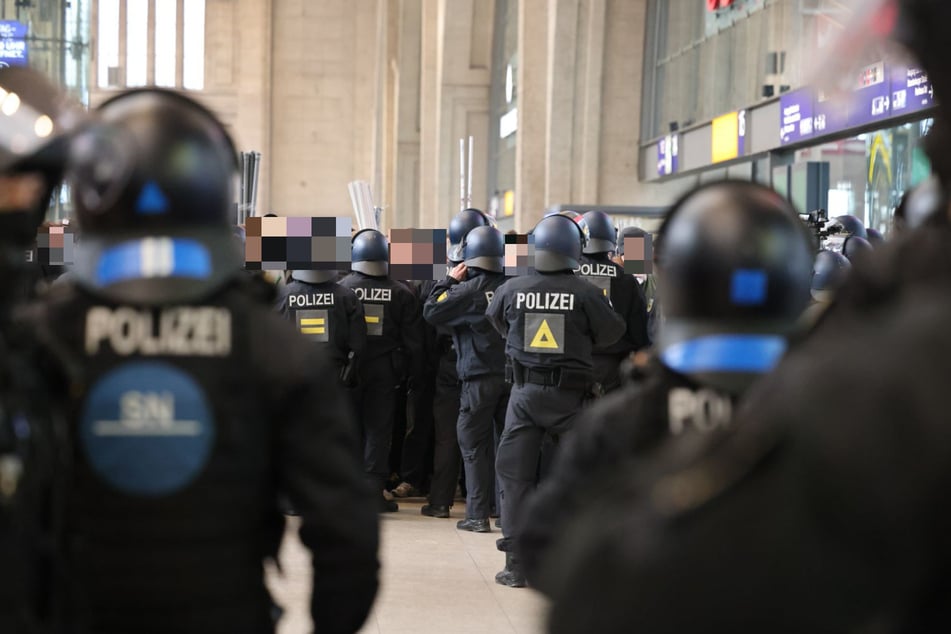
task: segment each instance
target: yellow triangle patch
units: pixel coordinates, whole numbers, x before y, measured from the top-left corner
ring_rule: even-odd
[[[448,298],[448,293],[444,291],[437,298],[437,302],[441,302]]]
[[[529,346],[533,348],[554,349],[558,349],[559,345],[555,339],[547,320],[543,320],[539,326],[538,329]]]

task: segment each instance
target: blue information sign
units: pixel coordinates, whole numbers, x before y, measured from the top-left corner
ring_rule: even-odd
[[[780,98],[781,119],[780,138],[782,145],[793,144],[814,135],[814,105],[815,97],[813,91],[808,88],[805,88],[784,94]]]
[[[0,67],[17,66],[25,66],[28,62],[26,39],[28,28],[25,24],[14,21],[0,21]]]
[[[808,87],[782,95],[780,99],[781,118],[780,123],[780,145],[794,144],[814,136],[825,136],[891,119],[927,109],[935,105],[933,87],[926,74],[919,69],[877,63],[863,69],[859,76],[858,88],[853,92],[836,99],[828,99]]]
[[[889,78],[886,74],[884,63],[878,63],[867,67],[861,72],[859,86],[855,93],[849,110],[848,125],[853,128],[869,124],[889,117],[891,109],[891,88]]]
[[[849,113],[849,105],[844,98],[833,99],[818,93],[814,106],[814,131],[816,135],[827,135],[839,132],[848,127]]]
[[[894,116],[916,112],[934,106],[934,95],[933,86],[923,70],[897,66],[891,69],[891,109]]]

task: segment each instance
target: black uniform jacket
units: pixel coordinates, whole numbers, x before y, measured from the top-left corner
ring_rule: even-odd
[[[70,430],[74,461],[68,513],[69,567],[77,631],[98,634],[227,632],[256,634],[273,631],[270,598],[264,583],[263,561],[276,553],[284,530],[278,499],[285,494],[300,516],[300,538],[313,555],[314,583],[311,608],[318,632],[353,632],[368,614],[377,588],[378,523],[375,500],[365,488],[349,406],[329,362],[272,309],[273,297],[263,298],[255,281],[241,275],[201,304],[158,308],[113,304],[68,284],[55,289],[38,313],[38,320],[80,369],[71,386]]]
[[[552,632],[629,631],[630,622],[649,632],[941,632],[951,630],[951,506],[946,502],[951,480],[951,428],[948,411],[948,380],[951,370],[951,230],[946,227],[925,227],[905,240],[883,247],[864,265],[854,267],[850,279],[813,333],[747,394],[730,431],[709,436],[708,446],[687,456],[673,452],[644,464],[620,470],[594,493],[595,499],[560,536],[552,576],[556,608],[552,616]],[[577,609],[597,597],[597,610]]]
[[[537,274],[511,279],[497,289],[486,312],[491,323],[506,340],[506,354],[524,367],[563,368],[590,372],[592,368],[592,347],[612,344],[623,334],[625,326],[600,290],[570,272]]]
[[[423,358],[423,328],[420,303],[414,294],[404,283],[386,278],[369,276],[359,272],[352,272],[339,283],[345,287],[353,290],[363,305],[367,330],[367,344],[363,365],[383,357],[394,358],[401,374],[408,372],[412,376],[418,376]]]
[[[579,276],[595,285],[609,296],[614,309],[625,322],[626,329],[623,335],[614,343],[604,346],[599,346],[594,349],[594,354],[622,356],[649,346],[647,327],[648,318],[646,301],[636,279],[631,275],[625,273],[623,268],[604,255],[596,256],[583,256],[581,266],[577,272]]]
[[[495,292],[507,279],[503,274],[477,272],[461,283],[451,277],[436,283],[423,308],[423,315],[427,322],[436,326],[444,326],[451,329],[458,357],[457,370],[459,377],[464,380],[487,375],[503,375],[505,367],[504,341],[486,317],[485,311]]]
[[[363,307],[353,291],[333,281],[315,284],[293,279],[279,291],[277,309],[309,340],[313,342],[340,365],[345,364],[351,350],[358,359],[365,349],[367,333]]]
[[[715,429],[729,424],[734,400],[730,395],[704,388],[689,378],[672,370],[653,357],[642,380],[628,385],[598,401],[583,411],[572,432],[567,435],[549,476],[539,487],[532,499],[520,545],[526,571],[534,586],[544,593],[546,578],[537,576],[544,557],[558,555],[547,550],[573,515],[583,508],[592,490],[629,460],[644,457],[668,437]]]

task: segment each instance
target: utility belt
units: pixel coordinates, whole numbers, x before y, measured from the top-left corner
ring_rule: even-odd
[[[541,368],[525,366],[512,359],[510,365],[506,365],[506,381],[518,385],[528,383],[565,389],[587,391],[592,384],[592,378],[590,372],[565,368]]]

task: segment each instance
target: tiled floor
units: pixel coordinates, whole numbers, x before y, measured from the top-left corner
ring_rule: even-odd
[[[419,515],[422,500],[400,501],[400,512],[382,516],[382,585],[373,610],[360,634],[457,634],[478,633],[535,634],[543,632],[545,601],[531,589],[512,589],[495,584],[494,575],[504,566],[504,556],[495,549],[495,540],[502,535],[498,529],[489,534],[475,534],[455,530],[455,522],[463,516],[462,506],[453,506],[453,518],[448,520],[427,518]],[[309,587],[309,558],[296,538],[296,524],[290,526],[281,556],[284,573],[283,579],[272,575],[270,586],[278,601],[287,610],[279,634],[305,634],[311,631],[307,610]]]

